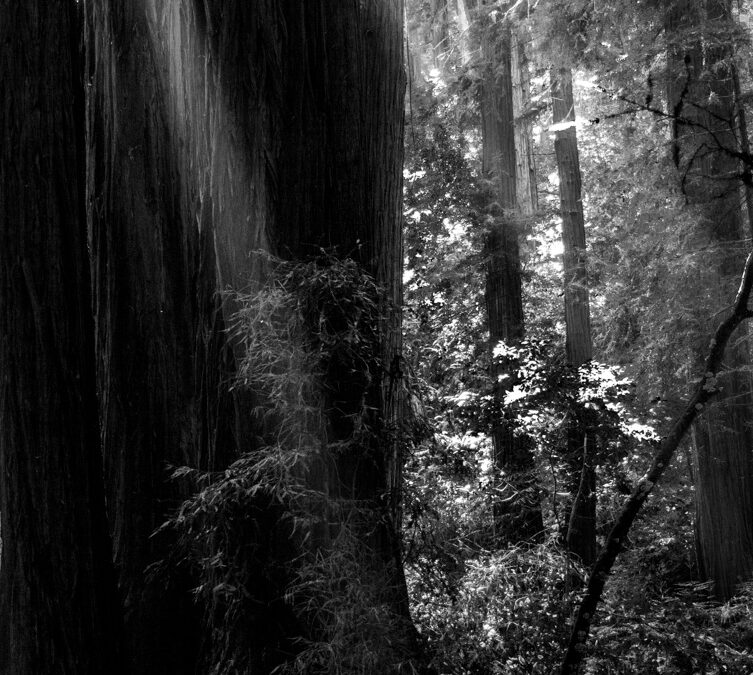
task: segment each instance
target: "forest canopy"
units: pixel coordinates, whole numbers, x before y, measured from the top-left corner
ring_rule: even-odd
[[[753,673],[753,310],[753,160],[747,122],[753,98],[752,8],[743,0],[365,0],[344,3],[325,0],[0,0],[0,627],[0,672],[10,675],[358,674]]]

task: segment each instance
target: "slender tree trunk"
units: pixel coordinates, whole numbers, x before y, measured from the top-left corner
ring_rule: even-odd
[[[569,361],[576,367],[590,360],[592,355],[590,312],[586,262],[586,246],[580,170],[571,73],[569,69],[562,68],[552,74],[552,90],[553,124],[558,125],[573,125],[555,130],[555,150],[558,168],[561,216],[563,221],[562,234],[564,253],[563,260],[565,284],[566,353]]]
[[[732,78],[735,100],[736,127],[740,145],[740,150],[749,157],[751,151],[748,133],[748,128],[744,104],[742,100],[742,96],[738,70],[735,64],[730,63],[730,73]],[[741,187],[745,209],[747,225],[746,237],[753,237],[753,168],[742,162],[740,168],[743,183]]]
[[[492,181],[495,201],[489,208],[489,227],[485,244],[486,268],[486,300],[490,339],[490,352],[501,340],[513,347],[521,343],[524,333],[524,323],[518,231],[519,224],[518,197],[516,185],[516,156],[511,63],[511,35],[507,22],[500,28],[495,24],[483,28],[481,50],[486,70],[481,89],[483,172]],[[492,436],[495,468],[501,473],[504,486],[495,501],[495,527],[501,540],[527,540],[540,534],[543,528],[535,468],[530,439],[515,432],[513,423],[504,410],[505,395],[515,383],[515,370],[513,365],[505,366],[497,358],[491,370],[498,413]]]
[[[459,33],[459,42],[461,53],[461,61],[463,65],[467,65],[471,61],[470,34],[470,27],[471,23],[467,4],[465,0],[456,0],[457,6],[457,26]]]
[[[590,314],[586,264],[586,247],[580,171],[571,71],[565,68],[551,70],[551,91],[554,125],[573,125],[555,129],[555,149],[558,173],[562,224],[563,258],[565,293],[566,352],[568,363],[576,368],[591,360],[592,352]],[[573,460],[575,494],[566,535],[567,546],[588,567],[593,562],[596,550],[596,485],[595,438],[582,425],[582,421],[575,419],[570,421],[567,431],[568,454]]]
[[[530,76],[523,31],[518,27],[511,29],[511,67],[516,157],[516,187],[518,208],[524,216],[532,216],[538,208],[538,195],[532,139],[532,129],[529,110],[530,102]]]
[[[433,62],[434,68],[443,69],[445,64],[446,58],[445,54],[449,51],[449,46],[448,42],[449,36],[448,28],[449,24],[448,13],[448,8],[449,0],[430,0],[431,22],[431,39]]]
[[[120,672],[117,646],[118,610],[105,513],[98,431],[83,190],[83,95],[78,51],[80,32],[76,4],[62,0],[0,2],[0,79],[2,143],[0,149],[0,390],[0,521],[2,541],[0,569],[0,672],[9,675],[95,675]]]
[[[708,288],[717,290],[717,306],[725,306],[735,291],[734,271],[745,254],[740,242],[747,228],[743,226],[737,184],[726,177],[739,173],[738,161],[725,150],[737,150],[734,73],[731,69],[729,47],[720,42],[716,34],[703,49],[698,41],[690,44],[684,53],[671,51],[668,98],[670,107],[681,115],[675,126],[675,157],[689,201],[701,207],[707,236],[718,251],[709,271]],[[722,394],[713,409],[697,422],[695,437],[697,441],[696,530],[698,558],[702,576],[714,580],[716,593],[724,600],[733,594],[737,583],[753,577],[753,456],[749,453],[752,442],[753,383],[747,371],[750,362],[749,349],[743,341],[728,350],[722,375]],[[706,6],[706,25],[718,31],[732,18],[729,0],[715,0]],[[700,25],[700,10],[690,6],[690,19],[670,16],[669,27]],[[683,67],[678,66],[682,55]]]

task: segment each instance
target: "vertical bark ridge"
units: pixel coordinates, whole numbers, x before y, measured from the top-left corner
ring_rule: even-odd
[[[1,547],[0,588],[0,671],[9,675],[59,673],[95,675],[104,672],[119,672],[117,604],[104,505],[94,374],[93,329],[91,320],[82,175],[83,111],[78,55],[79,24],[76,4],[59,0],[46,2],[1,2],[0,92],[4,103],[0,112],[0,257],[0,506]]]
[[[168,556],[173,546],[168,533],[151,536],[187,494],[188,486],[169,479],[169,466],[189,465],[211,470],[234,454],[237,438],[232,438],[233,413],[226,375],[233,370],[232,355],[227,351],[218,295],[217,240],[213,209],[223,201],[212,196],[210,176],[199,171],[198,157],[207,158],[207,147],[193,142],[204,135],[188,136],[187,127],[207,129],[210,110],[197,116],[193,101],[209,99],[211,92],[200,98],[194,89],[205,52],[196,52],[185,25],[167,21],[166,15],[177,7],[151,2],[88,2],[87,50],[90,84],[87,108],[89,228],[98,364],[98,385],[108,503],[115,559],[123,601],[131,673],[185,673],[196,669],[201,618],[190,594],[189,580],[178,578],[166,589],[161,579],[149,579],[147,566]],[[180,93],[170,84],[177,68],[187,77]],[[192,63],[190,70],[178,59],[165,58],[168,46]],[[181,7],[188,14],[193,5]]]
[[[516,187],[518,208],[524,216],[532,216],[538,208],[538,196],[534,152],[533,154],[532,129],[528,108],[530,104],[530,76],[523,29],[516,27],[511,30],[511,66],[516,158]]]
[[[394,590],[395,607],[406,623],[407,641],[415,642],[409,611],[397,536],[402,459],[398,438],[401,407],[400,323],[402,252],[401,223],[404,85],[402,29],[403,3],[397,0],[337,4],[321,2],[285,7],[286,28],[282,140],[279,169],[279,199],[274,241],[275,250],[286,259],[305,259],[325,249],[340,258],[353,257],[383,288],[381,325],[373,338],[380,363],[370,383],[360,381],[360,374],[334,370],[327,374],[329,443],[351,439],[364,402],[372,411],[367,422],[374,434],[363,446],[333,455],[329,484],[332,496],[349,512],[349,504],[368,504],[371,514],[359,529],[367,546],[374,548],[374,570],[385,569],[387,582]]]

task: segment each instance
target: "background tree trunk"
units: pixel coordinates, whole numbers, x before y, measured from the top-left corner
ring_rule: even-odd
[[[524,216],[532,216],[538,208],[538,193],[536,176],[535,159],[533,150],[531,117],[529,107],[531,103],[530,94],[530,80],[529,65],[525,47],[525,32],[517,26],[511,29],[510,37],[511,41],[510,49],[514,123],[515,135],[514,141],[516,150],[516,187],[518,208]]]
[[[586,246],[580,170],[571,73],[567,68],[553,69],[550,74],[553,121],[555,125],[572,122],[572,126],[555,130],[555,150],[559,180],[560,206],[562,225],[566,337],[566,358],[575,369],[592,359],[591,329],[586,259]],[[584,420],[572,419],[567,429],[567,452],[573,472],[574,497],[567,529],[566,538],[568,548],[579,557],[585,566],[590,566],[596,554],[596,484],[595,439],[584,426]]]
[[[734,294],[736,286],[735,271],[744,259],[746,246],[741,244],[745,237],[737,181],[726,177],[739,174],[738,161],[725,150],[738,150],[734,81],[730,49],[723,35],[732,14],[729,0],[718,0],[708,4],[704,16],[696,5],[678,5],[686,14],[669,14],[668,30],[688,30],[703,25],[707,36],[705,46],[696,39],[682,52],[670,44],[668,83],[669,108],[681,114],[674,127],[675,158],[689,202],[700,207],[704,216],[705,234],[717,252],[710,265],[708,287],[716,292],[716,306],[725,306]],[[743,340],[729,348],[725,361],[725,368],[719,378],[721,393],[716,403],[696,424],[696,538],[699,568],[702,576],[715,582],[716,593],[724,600],[733,594],[737,583],[753,577],[753,457],[749,451],[752,444],[753,383],[747,370],[750,364],[749,348]]]
[[[501,341],[513,347],[519,345],[524,336],[524,323],[518,231],[520,218],[516,182],[516,156],[511,63],[511,37],[509,25],[503,21],[501,26],[496,23],[482,27],[481,50],[485,71],[481,88],[482,170],[492,182],[494,199],[488,210],[489,227],[485,244],[486,272],[486,298],[490,351]],[[508,367],[495,358],[491,369],[496,406],[496,422],[492,435],[495,468],[503,474],[503,486],[494,503],[495,528],[501,540],[524,541],[542,533],[543,525],[535,472],[535,464],[528,437],[515,433],[513,422],[504,411],[505,394],[515,385],[515,370],[512,364]]]
[[[119,673],[118,612],[105,513],[95,391],[93,343],[83,201],[83,92],[79,69],[79,25],[75,3],[62,0],[38,2],[0,2],[0,43],[0,77],[2,145],[0,152],[0,304],[0,521],[2,540],[0,578],[0,669],[6,675],[83,674]]]

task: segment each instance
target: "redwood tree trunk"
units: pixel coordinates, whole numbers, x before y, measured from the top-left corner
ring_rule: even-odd
[[[380,441],[338,456],[333,477],[341,481],[331,495],[371,514],[361,533],[376,553],[372,566],[393,589],[392,599],[412,638],[395,528],[401,461],[392,435],[399,405],[400,222],[403,82],[400,1],[346,4],[224,1],[147,3],[94,1],[90,17],[93,87],[89,105],[91,241],[95,270],[95,306],[98,329],[103,428],[121,584],[126,591],[130,645],[136,660],[134,672],[191,672],[196,662],[193,620],[181,586],[161,594],[143,579],[144,566],[164,555],[171,542],[147,537],[182,493],[163,479],[165,462],[209,468],[235,449],[253,451],[252,414],[242,392],[234,400],[235,420],[221,416],[225,375],[233,369],[232,355],[217,348],[222,325],[238,308],[233,295],[267,272],[252,253],[260,248],[297,261],[334,245],[338,256],[356,258],[385,288],[385,318],[376,337],[383,367],[365,389],[346,371],[329,375],[332,442],[353,433],[351,414],[365,400]],[[240,653],[263,672],[279,655],[270,655],[287,636],[272,609],[286,589],[260,583],[247,635],[223,635],[225,641],[239,639],[246,644],[217,646],[220,655]],[[214,301],[216,290],[230,291],[220,308]],[[235,428],[235,438],[222,437],[221,428]],[[290,560],[269,560],[279,570]],[[239,342],[233,356],[243,356]]]
[[[498,32],[495,25],[483,27],[481,48],[486,70],[481,89],[481,105],[483,156],[483,172],[492,182],[495,203],[489,206],[489,225],[485,245],[486,269],[486,298],[490,351],[501,341],[512,347],[519,345],[523,339],[524,329],[518,223],[518,202],[516,184],[516,155],[511,62],[511,38],[509,26],[506,22]],[[495,498],[494,509],[495,528],[501,541],[523,541],[541,534],[543,527],[531,441],[524,435],[515,433],[514,425],[504,407],[505,394],[514,386],[516,378],[514,364],[504,364],[497,358],[491,368],[496,406],[496,422],[492,432],[494,464],[501,477],[500,494]]]
[[[194,188],[194,178],[203,176],[188,169],[186,141],[175,121],[178,101],[169,87],[167,71],[175,64],[164,59],[159,33],[163,19],[149,2],[96,0],[88,4],[87,49],[90,81],[87,115],[89,229],[96,333],[97,376],[108,507],[119,583],[124,604],[125,635],[129,673],[194,673],[200,644],[201,616],[190,592],[190,582],[174,573],[168,580],[148,576],[148,566],[167,557],[174,545],[168,532],[151,536],[187,495],[186,486],[169,479],[170,465],[211,469],[234,450],[233,423],[225,381],[233,362],[224,347],[224,328],[216,295],[218,286],[214,242],[222,236],[211,229],[212,195]]]
[[[401,226],[403,117],[405,76],[403,71],[402,40],[403,3],[399,0],[376,0],[340,5],[322,1],[284,9],[288,36],[284,54],[282,143],[279,166],[279,194],[274,240],[276,252],[290,259],[305,259],[327,248],[340,258],[351,257],[375,278],[384,291],[382,301],[383,318],[377,334],[372,337],[380,364],[371,383],[345,368],[331,369],[327,376],[330,443],[351,439],[356,431],[353,425],[364,403],[372,409],[368,422],[374,437],[356,451],[336,454],[331,481],[333,498],[371,509],[361,533],[376,552],[375,566],[394,588],[395,607],[405,621],[409,640],[413,640],[397,537],[402,459],[396,439],[401,407],[400,320],[402,253]]]
[[[189,672],[194,663],[191,614],[180,607],[187,597],[183,588],[160,595],[142,579],[144,566],[164,554],[171,542],[146,539],[180,493],[164,481],[164,462],[210,467],[213,460],[235,450],[253,451],[253,431],[241,422],[253,418],[242,392],[236,397],[235,438],[222,438],[218,430],[234,422],[218,416],[203,422],[205,410],[215,411],[224,373],[219,351],[209,348],[238,305],[233,295],[267,274],[253,251],[263,249],[297,261],[334,245],[338,256],[356,258],[386,290],[383,321],[377,339],[383,367],[365,389],[348,371],[330,373],[332,443],[354,432],[351,414],[365,401],[372,411],[369,423],[381,441],[337,456],[333,496],[370,515],[362,530],[364,550],[375,549],[373,568],[392,589],[392,600],[413,640],[395,526],[402,461],[392,440],[399,403],[400,204],[402,167],[402,3],[397,0],[346,4],[225,1],[148,3],[97,1],[91,14],[95,82],[89,108],[92,198],[91,223],[100,350],[100,383],[116,533],[116,553],[123,587],[128,589],[129,633],[139,672]],[[240,653],[263,672],[279,662],[274,652],[288,635],[270,607],[284,596],[285,588],[260,585],[251,603],[260,616],[249,618],[248,635],[224,635],[221,640],[245,643],[215,646],[221,657]],[[230,291],[221,307],[212,303],[215,290]],[[169,611],[187,621],[164,621],[159,618]],[[270,560],[270,565],[281,570],[289,560]],[[187,656],[179,663],[181,643]]]
[[[527,34],[519,26],[511,30],[511,44],[510,48],[514,126],[514,140],[516,152],[516,187],[518,208],[524,216],[532,216],[538,208],[538,194],[535,159],[533,150],[531,114],[530,75],[527,55],[525,47]]]
[[[586,265],[586,246],[580,170],[571,73],[566,67],[551,71],[551,93],[554,125],[572,123],[572,126],[555,130],[555,150],[559,180],[560,206],[562,225],[566,337],[566,358],[575,369],[592,359],[592,349],[589,298]],[[596,486],[595,437],[584,428],[581,420],[571,419],[567,429],[567,448],[573,470],[574,501],[571,510],[566,537],[567,547],[579,557],[585,566],[590,566],[596,554]]]
[[[117,642],[118,612],[105,513],[95,391],[93,342],[83,202],[83,101],[78,59],[79,29],[76,4],[63,0],[0,2],[0,43],[0,93],[3,103],[0,113],[0,337],[0,520],[2,541],[0,577],[0,671],[8,675],[83,674],[119,673]]]
[[[670,109],[680,113],[674,129],[675,158],[690,202],[700,206],[706,235],[717,251],[709,269],[707,284],[718,307],[727,306],[736,289],[735,271],[741,264],[746,252],[737,243],[745,237],[737,183],[725,177],[739,174],[738,161],[724,150],[737,150],[734,74],[730,50],[716,34],[703,47],[697,39],[686,46],[684,52],[675,47],[670,52],[668,95]],[[714,581],[716,593],[723,599],[730,598],[739,582],[753,577],[753,457],[749,451],[753,442],[753,383],[749,374],[750,354],[747,345],[742,341],[729,349],[725,359],[725,369],[720,376],[721,393],[716,403],[695,425],[697,458],[696,513],[696,540],[701,575]],[[730,0],[716,0],[707,4],[705,18],[707,29],[722,30],[731,19]],[[693,3],[684,3],[685,14],[670,14],[667,30],[685,30],[701,26],[702,11]],[[703,153],[696,152],[703,143],[707,148]]]

